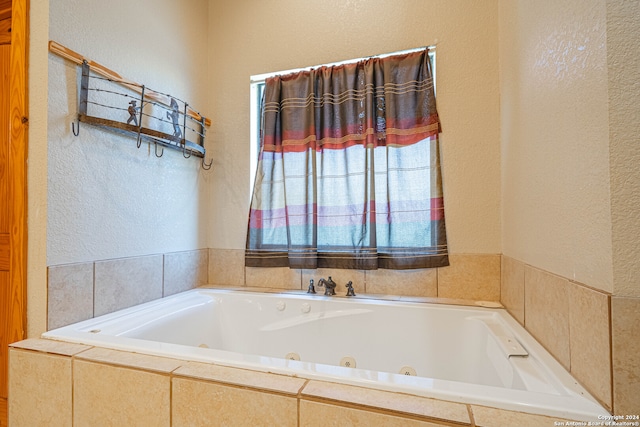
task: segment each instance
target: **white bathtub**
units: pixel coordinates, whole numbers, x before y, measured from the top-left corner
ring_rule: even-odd
[[[404,302],[285,293],[271,294],[213,289],[197,289],[47,332],[42,337],[110,348],[318,379],[466,403],[579,420],[597,419],[599,415],[609,415],[584,388],[503,309]]]

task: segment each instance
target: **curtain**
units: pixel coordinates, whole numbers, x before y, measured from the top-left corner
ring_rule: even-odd
[[[416,52],[381,58],[372,58],[345,65],[323,67],[267,79],[262,102],[261,147],[249,216],[245,266],[265,267],[371,269],[408,269],[447,266],[448,262],[438,140],[440,125],[436,108],[432,71],[427,49]]]

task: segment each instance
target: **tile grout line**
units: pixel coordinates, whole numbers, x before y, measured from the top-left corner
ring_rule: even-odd
[[[468,412],[470,423],[471,427],[475,427],[478,425],[476,425],[474,417],[472,408],[470,404],[466,404],[466,405]]]
[[[612,414],[615,413],[615,394],[614,389],[615,385],[614,376],[613,334],[613,312],[612,308],[613,302],[613,296],[609,296],[607,299],[608,305],[608,313],[609,349],[610,367],[609,365],[610,383],[610,396],[611,410]]]
[[[92,290],[93,288],[92,295],[92,314],[91,318],[95,318],[96,308],[96,262],[92,262]]]

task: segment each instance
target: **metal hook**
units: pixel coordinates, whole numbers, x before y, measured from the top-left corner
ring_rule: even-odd
[[[161,155],[158,155],[158,151],[157,150],[158,144],[156,143],[154,143],[155,147],[155,153],[156,157],[160,158],[161,157],[163,156],[164,150],[165,149],[161,148],[162,150],[160,154]]]
[[[80,126],[80,121],[78,117],[77,120],[77,129],[76,127],[76,123],[74,122],[72,122],[72,132],[75,137],[79,136]]]
[[[211,169],[213,163],[213,159],[212,158],[208,165],[207,163],[206,165],[205,159],[203,156],[202,160],[202,164],[201,165],[202,169],[207,170],[207,171]]]
[[[183,156],[186,160],[187,159],[191,157],[191,150],[187,150],[186,148],[186,144],[187,142],[185,138],[183,146]],[[188,151],[189,155],[187,156],[185,155]]]

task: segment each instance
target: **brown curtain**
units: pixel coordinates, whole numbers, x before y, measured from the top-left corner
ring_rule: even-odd
[[[313,268],[324,267],[366,269],[386,268],[405,269],[446,266],[448,262],[438,143],[440,124],[436,108],[432,72],[427,49],[412,53],[382,58],[372,58],[353,64],[319,68],[294,74],[273,77],[266,81],[262,109],[261,150],[250,212],[245,262],[247,266],[288,266],[292,268]]]

